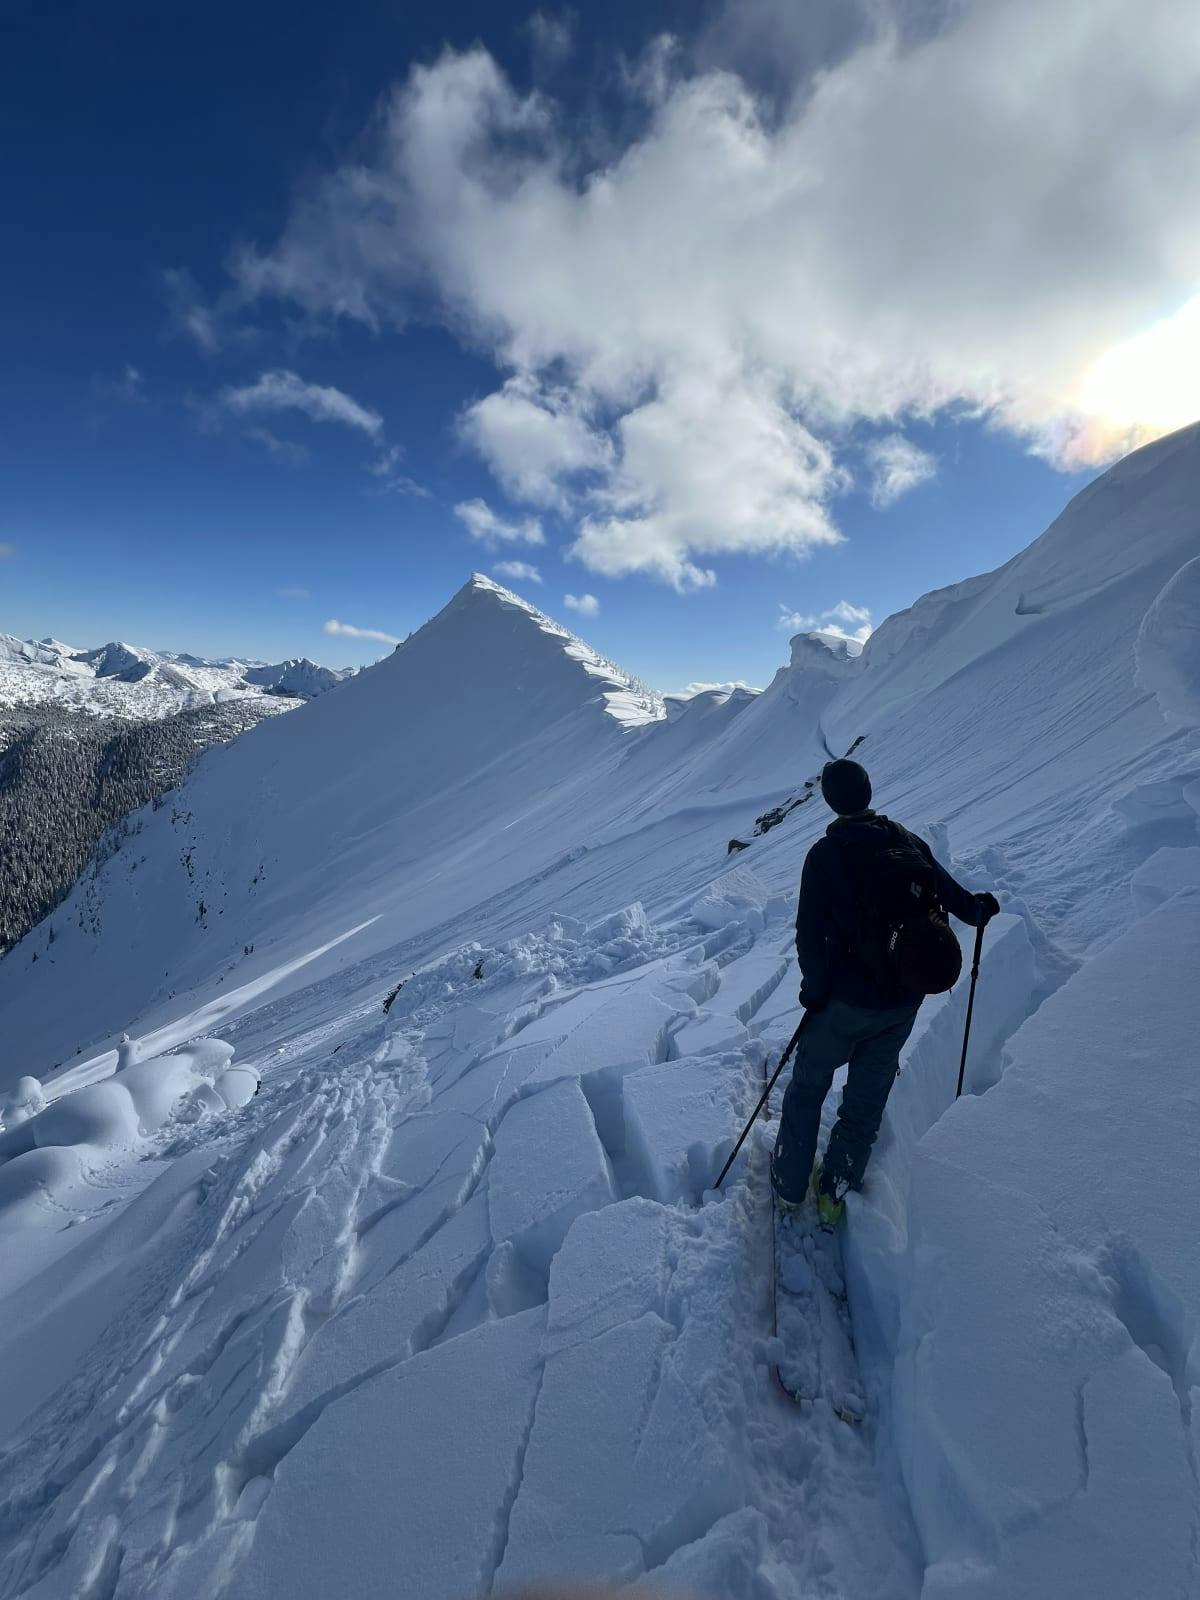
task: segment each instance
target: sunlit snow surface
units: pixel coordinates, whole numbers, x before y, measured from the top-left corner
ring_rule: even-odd
[[[929,596],[881,628],[857,661],[804,639],[762,695],[705,695],[636,726],[612,716],[611,693],[640,692],[517,599],[478,580],[378,668],[215,754],[0,965],[9,1159],[0,1164],[0,1596],[474,1596],[551,1578],[633,1580],[720,1600],[1192,1596],[1198,1583],[1196,1444],[1200,1102],[1192,1001],[1200,944],[1200,741],[1158,693],[1195,671],[1173,604],[1143,630],[1170,670],[1138,684],[1138,629],[1194,554],[1200,437],[1192,430],[1142,452],[1088,489],[1039,541],[997,573]],[[766,1124],[716,1195],[708,1188],[798,1014],[790,932],[798,865],[828,816],[803,784],[858,738],[882,808],[917,826],[969,884],[999,891],[1005,914],[988,929],[965,1099],[953,1103],[967,987],[928,1003],[907,1047],[866,1191],[849,1204],[844,1263],[866,1419],[851,1428],[822,1401],[797,1411],[774,1386],[767,1320]],[[780,825],[756,837],[755,818],[799,798]]]
[[[266,712],[289,708],[296,700],[325,692],[349,674],[299,659],[271,665],[233,660],[212,661],[184,655],[160,653],[117,642],[86,651],[52,638],[35,641],[0,633],[0,708],[44,706],[101,717],[160,718],[181,710],[224,701],[252,699]]]

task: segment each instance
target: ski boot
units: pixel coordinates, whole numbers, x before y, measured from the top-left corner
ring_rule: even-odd
[[[845,1211],[844,1195],[839,1195],[834,1187],[824,1185],[821,1164],[817,1163],[814,1167],[812,1177],[812,1184],[816,1202],[819,1222],[822,1228],[832,1232],[842,1221]]]
[[[770,1179],[773,1201],[776,1209],[782,1217],[794,1219],[799,1216],[802,1208],[802,1202],[789,1199],[782,1193],[777,1181],[774,1157],[773,1152],[770,1161]]]

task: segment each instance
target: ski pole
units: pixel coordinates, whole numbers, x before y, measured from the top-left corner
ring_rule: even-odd
[[[807,1010],[786,1048],[776,1069],[765,1089],[751,1117],[743,1129],[714,1186],[719,1190],[753,1125],[762,1111],[779,1076],[795,1050],[809,1018]]]
[[[968,1004],[956,1094],[955,1098],[960,1098],[963,1090],[968,1047],[976,988],[979,973],[985,924],[981,924],[977,929],[975,942]]]

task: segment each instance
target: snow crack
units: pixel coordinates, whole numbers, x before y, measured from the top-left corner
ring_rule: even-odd
[[[484,1568],[480,1576],[480,1593],[492,1594],[507,1551],[510,1535],[512,1514],[523,1483],[526,1456],[535,1425],[538,1405],[545,1379],[546,1365],[544,1360],[540,1365],[525,1427],[517,1448],[509,1490],[496,1513],[492,1546]]]

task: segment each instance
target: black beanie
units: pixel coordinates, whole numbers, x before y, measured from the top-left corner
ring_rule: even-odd
[[[859,763],[848,759],[837,759],[826,764],[821,774],[821,790],[827,805],[841,816],[866,810],[870,806],[872,795],[871,783],[867,772]]]

